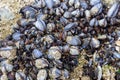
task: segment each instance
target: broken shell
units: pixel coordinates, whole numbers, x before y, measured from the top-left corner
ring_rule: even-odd
[[[53,59],[57,60],[61,58],[61,51],[59,47],[55,46],[51,47],[50,48],[48,51],[48,57],[49,59]]]
[[[70,49],[70,54],[74,56],[77,55],[81,54],[80,53],[78,47],[74,46],[71,46]]]
[[[42,20],[37,20],[34,24],[36,28],[40,30],[41,31],[45,31],[46,29],[46,25],[44,21]]]
[[[82,44],[81,43],[80,38],[79,40],[78,36],[67,36],[66,41],[68,44],[73,45],[74,46]]]
[[[108,26],[107,25],[107,20],[106,19],[102,19],[97,22],[99,22],[99,26],[104,27]]]
[[[41,71],[40,69],[37,75],[37,80],[46,80],[47,78],[47,71],[45,69],[41,69]]]
[[[110,9],[109,10],[107,14],[108,17],[115,17],[117,15],[120,5],[119,3],[114,3]]]
[[[48,67],[48,63],[49,64],[47,60],[43,58],[39,59],[36,59],[35,62],[35,66],[39,69],[43,68]]]
[[[92,38],[90,44],[91,47],[96,48],[100,47],[100,41],[94,38]]]
[[[32,54],[34,58],[38,58],[42,56],[43,54],[40,50],[36,49],[34,49],[32,53]]]

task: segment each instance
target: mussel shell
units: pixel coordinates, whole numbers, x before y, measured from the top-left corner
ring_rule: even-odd
[[[117,15],[120,5],[120,3],[114,3],[110,9],[109,10],[107,14],[108,17],[115,17]]]
[[[101,0],[90,0],[90,5],[94,6],[95,5],[101,2]]]
[[[37,12],[38,11],[34,9],[34,8],[30,6],[27,6],[23,7],[20,11],[20,12],[24,18],[35,18]]]
[[[34,49],[32,53],[32,54],[34,58],[38,58],[42,56],[44,54],[38,49]]]

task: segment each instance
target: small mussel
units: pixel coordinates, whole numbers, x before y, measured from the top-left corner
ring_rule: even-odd
[[[107,20],[106,19],[102,19],[97,22],[99,22],[99,26],[104,27],[108,26],[107,25]]]
[[[52,0],[45,0],[46,4],[46,6],[50,9],[52,9],[54,5],[54,1]]]
[[[49,64],[47,60],[43,58],[39,59],[36,59],[35,62],[35,66],[39,69],[43,68],[48,67],[48,63]]]
[[[91,8],[90,13],[91,11],[91,15],[97,15],[101,13],[103,9],[103,7],[102,3],[100,3],[95,5]]]
[[[32,54],[34,58],[38,58],[42,56],[44,54],[38,49],[34,49],[32,53]]]
[[[37,80],[46,80],[48,75],[46,70],[45,69],[41,69],[40,71],[39,69],[37,76]]]
[[[118,1],[116,4],[115,2],[109,10],[107,14],[108,17],[115,17],[117,15],[120,5],[120,3]]]
[[[18,80],[25,80],[26,78],[26,77],[25,73],[21,70],[19,71],[17,71],[15,75],[15,79]]]
[[[48,23],[47,26],[47,30],[51,32],[54,30],[55,30],[55,24],[53,23]]]
[[[34,8],[30,6],[26,6],[24,7],[20,10],[20,14],[21,13],[23,17],[28,18],[35,18],[37,12],[38,11],[34,9]]]
[[[41,31],[45,31],[46,29],[46,25],[44,21],[42,20],[37,20],[34,24],[36,28],[40,30]]]
[[[94,38],[92,38],[90,44],[91,47],[96,48],[100,47],[100,41]]]
[[[101,0],[90,0],[90,5],[92,5],[92,6],[97,4],[101,2]]]
[[[76,46],[76,45],[80,45],[81,43],[81,42],[78,36],[67,36],[66,41],[68,44]]]
[[[19,32],[15,32],[14,34],[13,32],[12,38],[17,41],[18,39],[19,41],[22,34]]]
[[[50,49],[48,51],[48,57],[49,59],[53,59],[57,60],[60,59],[62,54],[60,48],[56,46],[52,46],[54,47],[50,47]]]
[[[64,31],[67,31],[71,30],[71,29],[76,27],[77,25],[77,23],[75,21],[74,23],[70,23],[65,26]]]
[[[98,26],[98,20],[95,18],[94,18],[90,20],[89,24],[91,27],[96,26]]]
[[[70,54],[74,56],[75,55],[79,55],[80,53],[78,47],[74,46],[71,46],[70,49]]]
[[[49,72],[52,79],[56,79],[61,76],[61,70],[57,69],[59,68],[53,67],[55,68],[51,68],[50,72]]]

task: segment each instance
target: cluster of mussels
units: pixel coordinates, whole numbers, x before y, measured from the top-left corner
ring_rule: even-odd
[[[50,79],[57,80],[64,80],[68,78],[70,73],[78,64],[78,58],[80,54],[81,50],[86,50],[87,55],[86,53],[85,57],[88,62],[84,67],[89,69],[90,67],[97,66],[98,74],[96,78],[91,77],[92,79],[96,79],[100,80],[102,77],[102,71],[101,67],[104,65],[108,64],[116,67],[116,68],[120,66],[120,55],[119,51],[116,50],[115,46],[115,41],[119,39],[120,33],[120,31],[115,32],[116,29],[119,28],[120,24],[120,2],[117,2],[112,5],[111,8],[107,8],[107,6],[103,4],[101,0],[34,0],[36,1],[32,4],[24,7],[20,10],[20,13],[22,17],[17,22],[18,26],[14,28],[14,32],[5,39],[0,41],[0,80],[52,80]],[[17,51],[14,53],[7,52],[6,54],[3,52],[12,50],[15,49]],[[89,75],[86,73],[84,73],[84,75]]]

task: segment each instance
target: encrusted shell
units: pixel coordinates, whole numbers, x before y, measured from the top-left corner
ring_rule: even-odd
[[[67,36],[66,41],[68,44],[76,46],[76,45],[80,45],[81,43],[80,39],[76,36]]]
[[[37,80],[46,80],[47,79],[47,75],[48,75],[46,70],[45,69],[41,69],[41,71],[40,69],[37,75]]]
[[[79,51],[78,47],[74,46],[71,46],[70,49],[70,54],[73,55],[79,55],[80,52]]]
[[[54,79],[55,79],[61,76],[61,70],[60,70],[55,67],[51,69],[50,72],[50,76]]]
[[[35,66],[39,69],[43,68],[48,67],[48,63],[49,64],[47,60],[43,58],[39,59],[36,59],[35,62]]]
[[[48,51],[48,58],[57,60],[61,58],[61,51],[59,47],[55,46],[51,47],[50,48]]]
[[[55,30],[55,24],[53,23],[48,23],[47,26],[47,30],[51,32],[54,30]]]

